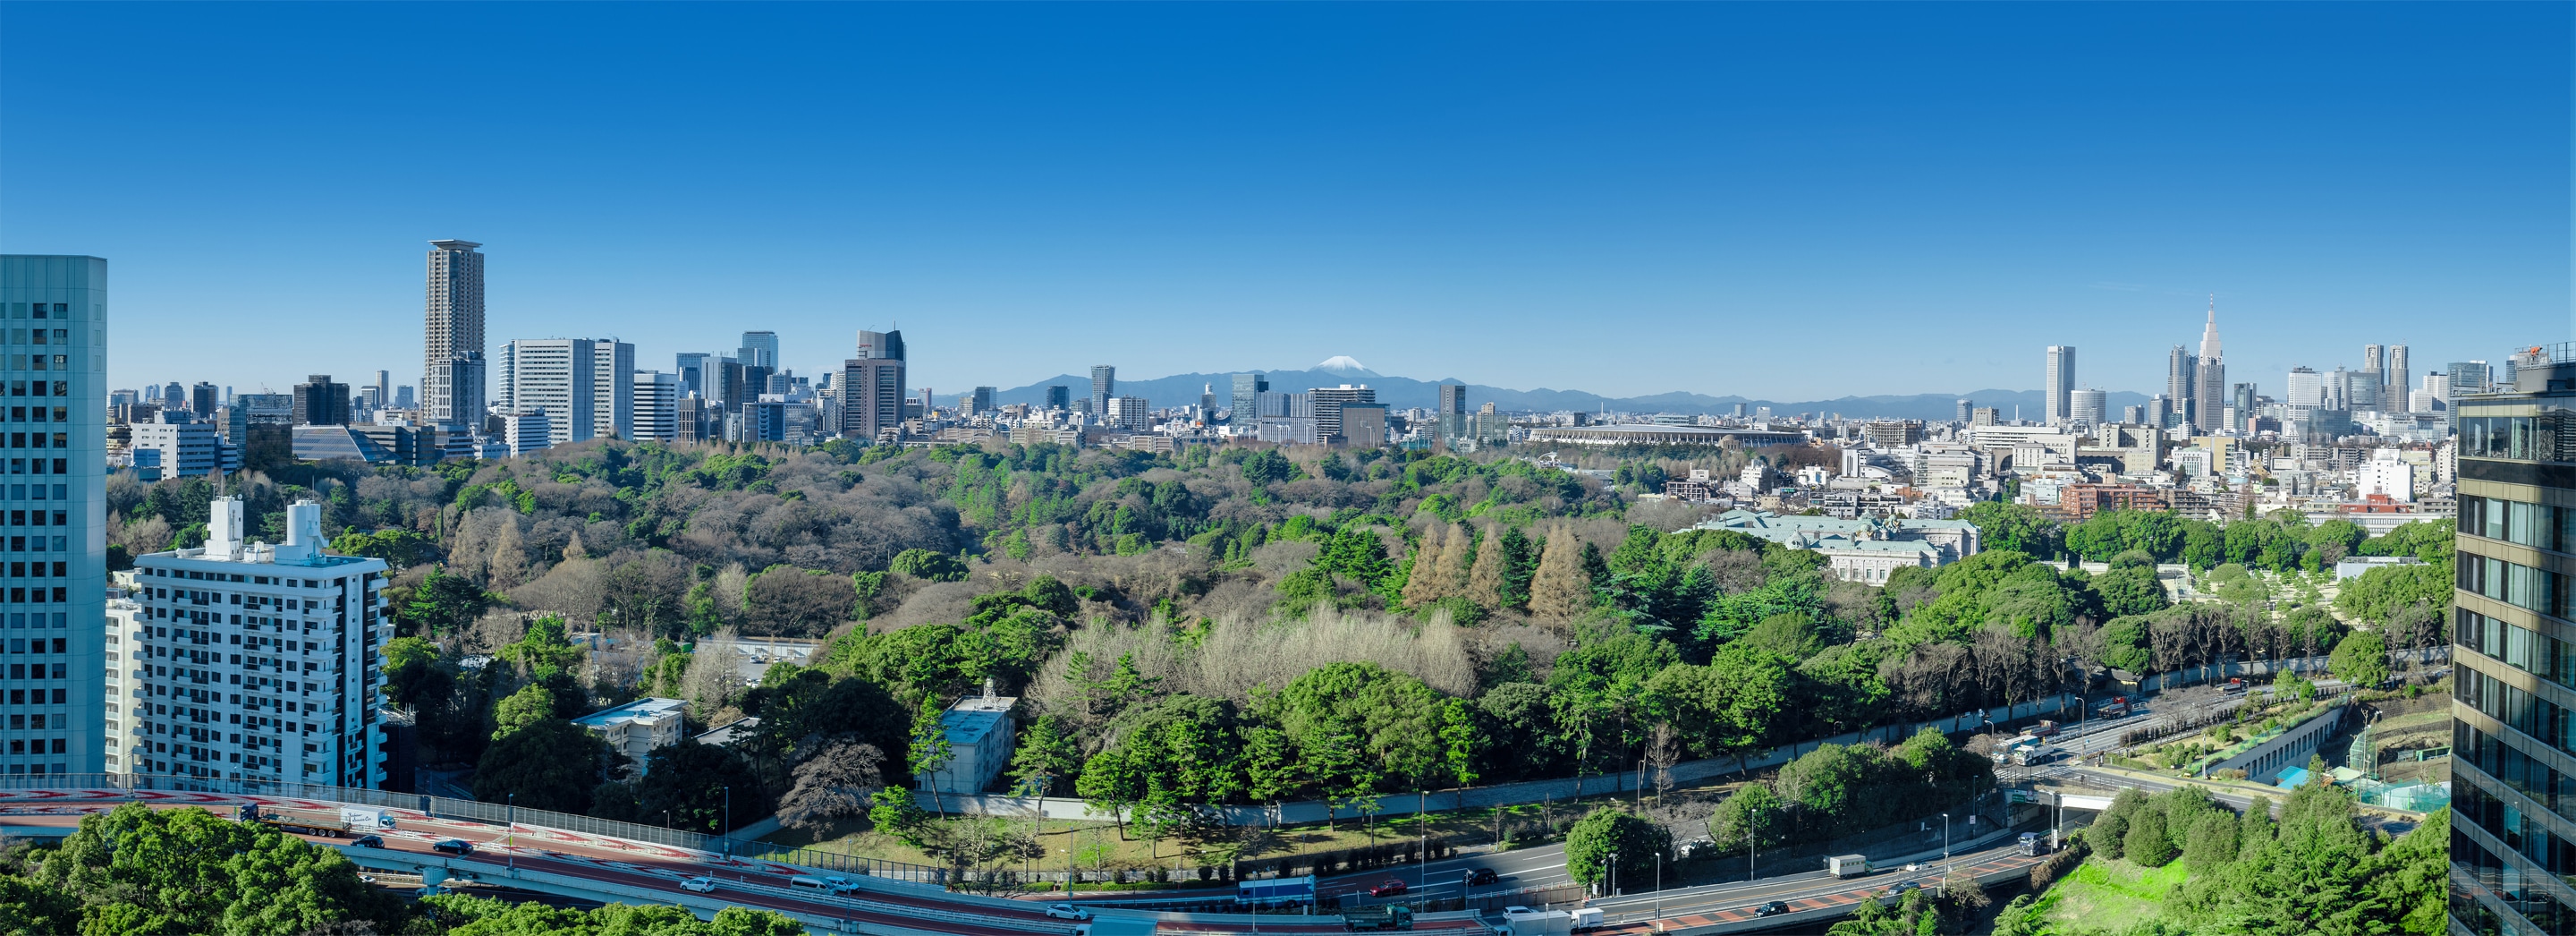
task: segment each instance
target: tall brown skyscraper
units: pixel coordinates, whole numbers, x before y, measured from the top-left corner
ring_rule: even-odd
[[[443,427],[480,427],[485,408],[485,320],[483,255],[476,252],[480,243],[458,240],[435,240],[428,259],[423,378],[421,385],[422,420],[426,424]]]

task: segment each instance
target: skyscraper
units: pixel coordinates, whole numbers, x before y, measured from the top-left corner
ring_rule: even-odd
[[[1071,399],[1069,395],[1069,387],[1062,385],[1049,385],[1045,390],[1045,399],[1044,408],[1051,410],[1069,410]]]
[[[740,347],[737,357],[746,367],[764,367],[775,373],[779,368],[779,345],[776,333],[769,331],[747,331],[742,334]]]
[[[1973,401],[1969,399],[1958,399],[1956,403],[1956,412],[1955,421],[1960,425],[1967,425],[1972,418],[1973,406]]]
[[[1095,414],[1106,414],[1109,400],[1115,392],[1115,367],[1108,365],[1096,365],[1091,368],[1091,412]]]
[[[2070,421],[2091,426],[2099,426],[2107,423],[2107,392],[2097,389],[2074,390],[2070,395]]]
[[[678,375],[654,371],[639,371],[632,374],[633,439],[640,441],[649,440],[672,441],[677,437],[677,404],[682,395]]]
[[[856,356],[845,361],[838,383],[842,400],[840,434],[852,438],[873,440],[901,430],[906,388],[906,364],[900,332],[859,331],[855,347]]]
[[[2215,323],[2215,312],[2213,295],[2196,362],[2192,396],[2191,425],[2200,432],[2213,432],[2224,428],[2227,386],[2221,343]]]
[[[2287,376],[2285,403],[2292,407],[2316,408],[2324,405],[2323,377],[2310,367],[2293,367]]]
[[[504,380],[500,396],[507,408],[522,411],[543,409],[548,418],[550,444],[561,444],[612,435],[630,439],[635,437],[633,345],[611,339],[523,339],[505,343],[500,360]]]
[[[996,388],[991,386],[977,386],[968,395],[970,415],[980,415],[989,414],[995,411],[995,402]]]
[[[2412,378],[2409,370],[2407,345],[2397,344],[2389,348],[2388,365],[2385,373],[2389,393],[2383,393],[2384,397],[2392,395],[2399,399],[2405,399],[2412,388]]]
[[[1255,408],[1258,395],[1269,391],[1269,383],[1260,372],[1233,374],[1232,381],[1229,420],[1239,425],[1248,426],[1259,416]]]
[[[308,375],[307,382],[293,386],[294,416],[297,425],[347,425],[350,421],[350,393],[347,383],[332,382],[330,375]]]
[[[1443,383],[1438,386],[1438,396],[1436,412],[1438,433],[1441,439],[1462,438],[1468,436],[1469,428],[1466,385]]]
[[[2452,396],[2483,393],[2487,391],[2491,374],[2488,362],[2481,360],[2451,362],[2447,368],[2448,386]]]
[[[376,374],[376,401],[375,406],[379,408],[391,407],[393,399],[393,387],[390,381],[389,370],[378,370]],[[230,397],[230,392],[228,387],[226,396]]]
[[[2568,522],[2576,501],[2576,445],[2548,427],[2576,401],[2576,367],[2562,344],[2546,359],[2517,362],[2517,383],[2481,394],[2454,384],[2453,423],[2458,427],[2457,526],[2451,662],[2457,666],[2452,718],[2451,932],[2566,933],[2576,908],[2559,876],[2576,850],[2576,797],[2567,795],[2576,775],[2568,766],[2576,745],[2570,738],[2569,661],[2576,651],[2563,621],[2576,616],[2576,597],[2565,585],[2576,572],[2576,529]]]
[[[2185,345],[2175,345],[2169,349],[2168,374],[2165,395],[2175,401],[2189,401],[2196,390],[2196,369],[2197,359]]]
[[[190,411],[202,419],[212,420],[218,407],[219,387],[209,382],[199,382],[191,388]]]
[[[711,355],[698,352],[679,352],[675,359],[675,373],[679,380],[682,397],[694,394],[702,397],[707,396],[707,383],[704,376],[705,364]]]
[[[2043,390],[2046,423],[2055,425],[2068,420],[2075,380],[2075,348],[2071,346],[2048,346],[2046,350],[2046,369]]]
[[[464,428],[480,426],[486,401],[484,256],[475,251],[481,244],[462,240],[435,240],[429,254],[422,393],[422,421],[430,426]]]
[[[1344,384],[1334,388],[1316,388],[1310,393],[1314,403],[1318,440],[1330,445],[1342,434],[1341,407],[1346,404],[1360,404],[1375,403],[1374,391],[1366,385]]]
[[[29,420],[51,423],[41,435],[50,444],[9,453],[8,469],[16,477],[6,494],[10,508],[47,518],[52,529],[14,530],[8,542],[12,560],[29,560],[9,578],[0,617],[13,647],[23,639],[26,655],[11,654],[11,670],[0,677],[0,688],[25,704],[11,703],[12,720],[23,713],[28,727],[9,731],[10,749],[0,756],[10,774],[103,771],[103,702],[124,713],[142,703],[103,690],[106,570],[104,505],[106,261],[94,256],[0,255],[0,300],[13,324],[48,332],[48,352],[8,356],[0,376],[12,398],[27,397]]]

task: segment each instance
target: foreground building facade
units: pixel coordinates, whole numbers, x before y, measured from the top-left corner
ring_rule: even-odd
[[[84,256],[0,255],[0,337],[8,346],[0,351],[0,416],[7,419],[0,462],[9,476],[1,480],[0,534],[0,648],[7,652],[0,673],[0,771],[10,774],[93,773],[101,769],[102,629],[106,595],[104,541],[106,260]]]
[[[2576,630],[2571,578],[2576,572],[2576,443],[2576,348],[2564,345],[2525,352],[2514,385],[2457,399],[2459,516],[2454,627],[2455,694],[2451,866],[2453,932],[2543,934],[2576,931],[2576,794]]]

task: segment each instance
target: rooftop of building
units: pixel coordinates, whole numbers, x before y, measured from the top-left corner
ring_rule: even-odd
[[[1773,512],[1738,509],[1727,511],[1700,524],[1701,529],[1730,529],[1754,535],[1804,533],[1828,535],[1848,535],[1873,530],[1902,532],[1938,529],[1953,530],[1974,527],[1972,523],[1962,520],[1928,520],[1908,518],[1870,518],[1846,519],[1817,515],[1786,515]]]
[[[209,551],[202,547],[188,548],[146,554],[136,559],[138,565],[153,560],[182,560],[236,564],[283,565],[320,568],[372,563],[382,565],[382,560],[359,556],[345,556],[316,553],[308,559],[298,560],[291,557],[281,562],[277,545],[252,541],[231,557],[206,555]]]
[[[762,720],[758,717],[744,717],[696,736],[692,739],[700,743],[721,746],[727,746],[750,737],[750,733],[760,725]]]
[[[664,718],[678,716],[687,704],[684,700],[654,697],[649,697],[572,719],[574,724],[592,728],[603,728],[621,724],[657,721]]]

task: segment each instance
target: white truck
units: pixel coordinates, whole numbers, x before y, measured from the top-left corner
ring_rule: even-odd
[[[1862,853],[1827,857],[1828,871],[1837,878],[1849,878],[1867,874],[1871,870],[1869,860]]]
[[[1511,936],[1566,936],[1574,931],[1574,915],[1565,911],[1524,911],[1505,913],[1504,931]]]
[[[1605,915],[1601,908],[1591,907],[1571,909],[1572,928],[1577,931],[1589,930],[1601,926]]]
[[[349,830],[371,832],[395,827],[395,818],[383,809],[343,807],[339,811],[343,826]]]

